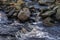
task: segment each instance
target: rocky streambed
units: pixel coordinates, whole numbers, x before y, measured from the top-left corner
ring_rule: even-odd
[[[41,21],[40,16],[42,16],[44,20],[47,17],[47,19],[46,20],[48,19],[48,22],[50,22],[49,19],[51,19],[52,17],[50,18],[51,14],[52,14],[56,12],[56,9],[57,7],[55,7],[55,5],[52,5],[50,6],[50,4],[47,4],[47,5],[43,5],[46,1],[43,0],[42,1],[43,4],[41,4],[41,2],[37,3],[37,0],[34,1],[34,0],[25,0],[25,3],[28,8],[23,8],[24,9],[19,11],[19,13],[21,12],[21,13],[24,13],[25,12],[26,14],[29,13],[29,14],[27,15],[27,17],[31,18],[31,20],[33,19],[33,20],[36,20],[33,22],[33,21],[31,21],[29,22],[29,21],[27,21],[22,23],[13,18],[10,19],[8,19],[7,15],[6,15],[6,13],[10,13],[8,14],[11,17],[12,15],[15,12],[15,8],[9,8],[9,7],[6,7],[6,6],[4,7],[4,6],[1,7],[5,8],[6,10],[2,10],[2,11],[0,11],[0,40],[60,40],[60,26],[59,23],[56,23],[56,25],[48,27],[48,26],[43,25],[43,21]],[[20,16],[20,14],[19,14],[18,18],[20,18],[21,19],[20,17],[22,17],[22,20],[24,19],[25,20],[24,17],[26,17],[26,16],[23,15],[23,16]],[[41,10],[43,12],[42,15],[36,17],[36,15],[39,15],[41,13]],[[30,12],[33,13],[32,16],[30,16]],[[47,0],[48,2],[52,2]],[[10,10],[7,10],[7,9],[10,9]],[[29,9],[32,9],[29,11]],[[52,24],[55,22],[52,22]],[[48,7],[47,5],[49,5]],[[31,12],[32,10],[33,12]],[[47,21],[45,21],[46,23]],[[12,9],[14,9],[12,10]],[[22,11],[24,11],[22,12]],[[45,12],[45,11],[47,11]],[[60,19],[58,18],[58,19]],[[53,0],[54,1],[54,0]],[[31,8],[32,7],[32,8]],[[49,10],[49,11],[48,10]],[[26,11],[26,12],[25,11]],[[53,15],[52,15],[53,16]],[[19,17],[20,16],[20,17]],[[24,17],[23,17],[24,16]],[[55,21],[55,20],[54,20]]]
[[[4,19],[5,17],[3,17],[3,20],[2,20],[2,18],[0,18],[1,20],[0,20],[0,40],[60,40],[60,26],[58,25],[57,26],[53,26],[53,27],[46,27],[44,26],[41,21],[35,22],[34,23],[19,23],[16,20],[15,22],[8,24],[9,23],[9,21],[6,16],[6,20]],[[25,30],[21,28],[25,28]],[[1,14],[2,12],[0,12]],[[4,12],[3,13],[4,13]],[[3,22],[2,21],[3,21]],[[8,21],[8,22],[7,21]]]

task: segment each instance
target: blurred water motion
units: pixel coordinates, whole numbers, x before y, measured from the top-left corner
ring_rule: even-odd
[[[18,31],[16,37],[18,40],[21,40],[22,39],[22,40],[35,40],[38,39],[38,40],[41,39],[41,40],[60,40],[60,39],[59,39],[60,37],[59,37],[59,34],[60,34],[59,30],[60,31],[60,28],[58,28],[57,26],[54,26],[54,27],[44,27],[42,23],[35,23],[34,25],[32,25],[34,27],[32,31],[25,34],[19,32]],[[19,37],[19,35],[21,36]],[[42,24],[40,25],[40,24]],[[31,26],[31,25],[30,26]],[[24,36],[24,37],[23,36]],[[20,38],[21,37],[21,38]]]
[[[8,19],[5,14],[5,12],[1,11],[0,12],[0,37],[1,35],[0,40],[60,40],[60,25],[55,26],[51,27],[45,27],[42,22],[42,21],[35,22],[33,23],[34,22],[30,23],[25,23],[27,24],[23,23],[18,23],[15,19],[14,22],[12,24],[4,25],[4,23],[7,23]],[[48,6],[42,6],[40,5],[39,7],[38,3],[33,3],[33,5],[31,3],[30,5],[28,3],[32,1],[30,0],[25,0],[26,4],[28,4],[27,6],[34,6],[36,9],[48,9]],[[31,32],[28,32],[28,31],[24,33],[22,31],[21,33],[21,28],[25,28]],[[29,29],[29,28],[33,28],[34,29]],[[45,0],[41,0],[43,1]],[[25,31],[24,29],[23,31]],[[48,1],[49,0],[47,0],[47,1]],[[7,35],[7,36],[6,37],[6,35]]]

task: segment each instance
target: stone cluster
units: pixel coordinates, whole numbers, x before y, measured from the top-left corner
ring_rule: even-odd
[[[6,39],[7,40],[20,40],[18,39],[17,39],[17,35],[19,39],[21,37],[18,35],[20,35],[24,36],[21,34],[24,34],[32,31],[33,32],[32,29],[36,27],[35,26],[33,23],[37,22],[37,23],[42,21],[44,27],[45,26],[53,26],[57,23],[60,22],[60,6],[59,8],[56,4],[56,0],[0,0],[0,39],[2,40]],[[34,33],[32,33],[34,35],[37,30],[34,30]],[[42,40],[44,40],[43,38]],[[41,24],[40,23],[40,25],[41,25]],[[33,27],[33,25],[34,25],[34,26]],[[39,29],[38,28],[38,30],[39,30]],[[18,34],[18,33],[19,33],[20,34]],[[40,35],[41,35],[41,34],[40,33]],[[31,35],[30,34],[30,36],[31,36]],[[22,40],[22,39],[21,38],[21,40]]]
[[[1,5],[0,8],[2,10],[5,12],[6,12],[6,13],[9,18],[13,17],[11,18],[16,18],[17,20],[24,21],[31,20],[36,21],[40,20],[40,16],[41,17],[44,25],[47,23],[47,25],[48,27],[50,23],[51,24],[54,25],[56,23],[54,22],[60,19],[59,14],[60,12],[59,11],[60,7],[59,9],[57,5],[56,7],[56,0],[28,0],[30,1],[24,0],[19,0],[15,2],[13,2],[13,1],[8,4],[0,4]],[[48,24],[47,22],[49,20]],[[52,21],[53,19],[53,22],[50,22]],[[8,1],[7,0],[7,2],[8,2]],[[58,10],[57,11],[57,9],[58,9]],[[57,17],[58,17],[58,18],[57,19]],[[52,20],[50,20],[50,19],[51,19]],[[52,25],[50,25],[50,26],[51,26]]]

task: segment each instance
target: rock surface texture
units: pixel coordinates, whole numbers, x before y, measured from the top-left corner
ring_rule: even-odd
[[[60,17],[60,13],[59,15],[60,11],[59,13],[60,9],[60,8],[57,7],[55,3],[55,0],[17,0],[19,1],[16,0],[12,1],[11,0],[6,2],[8,4],[4,4],[0,3],[0,40],[60,40],[60,23],[59,25]],[[10,1],[11,1],[12,2],[11,4]],[[23,21],[25,22],[20,22]]]

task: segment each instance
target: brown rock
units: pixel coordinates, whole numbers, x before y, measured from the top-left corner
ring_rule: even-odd
[[[60,6],[57,10],[56,17],[57,20],[60,20]]]
[[[19,12],[18,17],[19,19],[23,21],[28,19],[30,16],[30,12],[28,8],[24,8]]]
[[[43,20],[43,24],[47,26],[53,26],[54,25],[54,21],[49,17],[47,17],[47,18]]]
[[[23,0],[18,0],[17,3],[14,3],[15,7],[17,10],[21,9],[21,5],[25,3],[24,2]]]
[[[56,0],[56,1],[60,3],[60,0]]]

